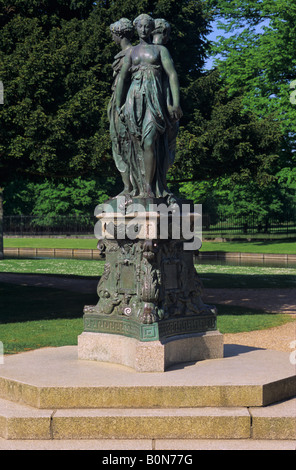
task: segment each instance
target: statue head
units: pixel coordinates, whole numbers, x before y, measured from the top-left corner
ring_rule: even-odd
[[[155,27],[154,20],[150,15],[144,14],[140,14],[133,22],[134,25],[137,30],[139,37],[146,38],[151,35],[151,34]]]
[[[171,27],[169,23],[164,19],[160,18],[154,20],[155,26],[155,28],[152,33],[153,37],[153,43],[156,44],[166,44],[169,40],[170,35],[171,31]]]
[[[110,25],[110,32],[111,30],[113,40],[117,43],[120,43],[121,39],[126,38],[130,40],[131,40],[132,36],[133,36],[134,28],[132,23],[129,19],[125,18],[121,18],[121,19]]]

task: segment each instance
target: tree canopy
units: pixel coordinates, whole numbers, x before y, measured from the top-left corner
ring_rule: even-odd
[[[19,183],[21,197],[14,199],[16,206],[8,205],[15,213],[20,211],[22,201],[34,194],[39,207],[26,206],[31,212],[38,213],[41,206],[52,210],[56,202],[45,204],[49,193],[57,200],[59,188],[63,197],[59,208],[76,206],[65,202],[75,201],[74,190],[78,194],[103,196],[112,193],[110,178],[117,184],[117,170],[113,162],[106,109],[111,94],[113,58],[119,49],[112,41],[109,25],[121,17],[133,18],[144,12],[153,16],[166,18],[172,25],[171,39],[168,45],[180,79],[183,115],[177,146],[176,161],[170,173],[171,185],[181,181],[181,192],[200,196],[216,191],[217,199],[232,201],[236,198],[256,201],[257,207],[272,207],[279,212],[287,200],[295,201],[295,129],[296,107],[290,100],[290,82],[296,79],[296,7],[288,0],[150,0],[100,0],[96,2],[85,0],[0,0],[0,80],[4,85],[4,105],[0,104],[0,188],[6,185],[8,198],[18,182],[36,178],[36,189],[31,188],[24,196],[25,185]],[[214,19],[221,21],[222,35],[213,47],[208,39]],[[208,71],[204,69],[205,60],[211,54],[220,54],[215,69]],[[277,185],[282,187],[279,205],[275,203]],[[229,202],[234,210],[244,210],[243,205]],[[268,203],[271,191],[274,196],[272,204]],[[72,210],[83,210],[82,205]]]
[[[160,0],[156,1],[143,0],[86,2],[71,0],[15,1],[13,5],[7,0],[1,0],[0,5],[0,76],[4,86],[5,103],[0,109],[0,158],[1,178],[8,177],[16,170],[26,174],[62,176],[88,175],[92,173],[114,173],[114,165],[111,157],[106,108],[111,92],[113,56],[118,52],[110,34],[109,25],[121,16],[127,16],[132,19],[144,11],[153,13],[154,17],[163,16],[172,24],[172,38],[170,46],[180,77],[181,86],[185,88],[199,75],[206,56],[207,43],[206,36],[209,30],[209,15],[201,1]]]
[[[251,110],[260,117],[271,116],[280,123],[285,138],[283,144],[291,157],[291,149],[296,149],[295,134],[296,105],[291,105],[290,98],[290,85],[296,76],[296,5],[289,0],[260,0],[211,0],[211,4],[222,34],[218,39],[212,51],[218,55],[217,63],[231,95],[241,91],[243,95],[243,103],[246,109]]]

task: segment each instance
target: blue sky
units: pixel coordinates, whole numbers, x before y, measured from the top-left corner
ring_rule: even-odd
[[[214,22],[212,26],[213,27],[213,31],[208,35],[208,39],[212,41],[215,41],[219,35],[226,37],[230,37],[233,33],[229,33],[228,35],[222,30],[217,28],[217,22]],[[266,19],[256,27],[256,31],[259,32],[263,32],[262,29],[263,26],[267,26],[270,20]],[[211,69],[212,65],[213,67],[214,57],[213,56],[206,61],[205,68],[207,69]],[[242,26],[241,31],[242,31],[246,28]]]
[[[215,41],[217,37],[218,36],[222,34],[222,31],[217,29],[216,21],[213,25],[213,32],[208,35],[208,39],[212,41]],[[210,70],[213,65],[214,58],[212,57],[206,61],[205,68]]]

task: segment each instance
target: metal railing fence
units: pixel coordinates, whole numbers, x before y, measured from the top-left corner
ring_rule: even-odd
[[[270,217],[263,220],[257,214],[251,213],[247,216],[227,216],[222,213],[213,215],[204,213],[202,226],[203,232],[203,236],[208,235],[212,237],[225,234],[234,235],[261,235],[268,234],[289,235],[296,234],[296,208],[287,214],[280,217]],[[5,236],[16,236],[20,237],[27,236],[52,236],[93,235],[96,221],[95,217],[89,215],[77,216],[46,216],[46,217],[22,215],[5,215],[3,222],[3,231]]]

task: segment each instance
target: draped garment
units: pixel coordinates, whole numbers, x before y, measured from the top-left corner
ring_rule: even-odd
[[[134,189],[134,195],[145,192],[145,171],[143,155],[143,147],[145,140],[152,131],[156,131],[157,135],[154,152],[156,169],[154,179],[152,185],[152,189],[156,197],[163,197],[170,193],[167,188],[166,179],[166,174],[170,165],[170,154],[168,142],[168,133],[172,126],[170,122],[167,110],[166,97],[166,93],[163,83],[163,70],[161,65],[148,64],[142,65],[143,64],[130,67],[131,77],[131,83],[128,91],[124,108],[124,112],[125,120],[132,143],[132,152],[130,165],[131,179]]]
[[[128,171],[131,151],[130,147],[128,144],[128,132],[125,123],[120,118],[117,112],[116,105],[116,86],[118,81],[119,75],[127,50],[122,50],[114,58],[113,65],[112,63],[114,80],[112,86],[112,95],[108,105],[108,111],[110,137],[111,137],[113,159],[119,172],[123,173]]]

